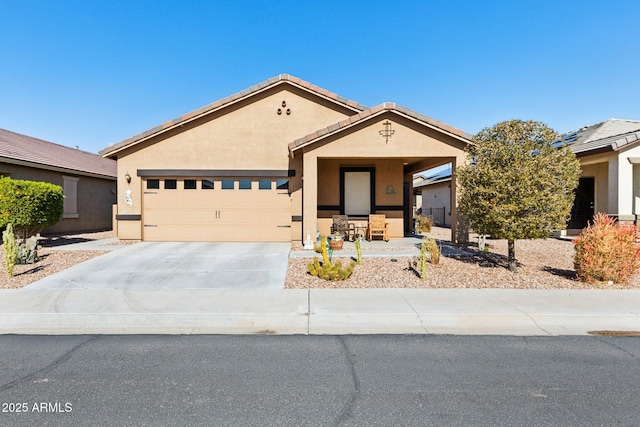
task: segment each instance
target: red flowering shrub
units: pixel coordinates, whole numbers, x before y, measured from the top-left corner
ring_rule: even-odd
[[[597,213],[594,217],[594,221],[573,241],[575,245],[574,267],[579,278],[583,281],[588,283],[603,282],[626,283],[631,276],[636,272],[639,266],[639,255],[635,243],[636,232],[634,226],[626,226],[618,224],[616,220],[603,213]]]

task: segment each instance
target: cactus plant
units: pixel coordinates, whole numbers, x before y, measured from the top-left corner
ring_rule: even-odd
[[[426,280],[427,264],[427,259],[428,247],[427,240],[423,239],[421,244],[420,253],[420,277],[422,281]]]
[[[361,243],[359,238],[356,238],[355,240],[356,256],[357,264],[360,265],[362,264],[362,256]]]
[[[32,236],[18,246],[17,259],[19,264],[33,264],[37,261],[38,251],[40,248],[37,244],[37,237]]]
[[[5,267],[6,273],[8,277],[13,277],[13,268],[17,262],[18,258],[18,246],[16,243],[15,237],[13,232],[13,228],[12,224],[8,224],[5,230],[2,234],[4,247],[5,251]]]
[[[328,254],[325,235],[321,237],[321,246],[323,259],[323,263],[320,263],[318,257],[314,257],[313,262],[308,263],[308,270],[311,275],[327,280],[345,280],[351,275],[355,267],[356,263],[352,261],[348,267],[344,268],[339,260],[332,264]]]

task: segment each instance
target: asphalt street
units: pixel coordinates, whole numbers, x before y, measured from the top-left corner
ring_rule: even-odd
[[[545,337],[413,335],[311,336],[30,336],[0,335],[0,426],[95,425],[144,426],[184,425],[189,426],[290,426],[489,425],[581,426],[586,425],[637,425],[640,369],[640,337]]]

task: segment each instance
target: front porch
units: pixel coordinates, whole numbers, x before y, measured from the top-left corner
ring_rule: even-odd
[[[334,216],[339,215],[347,216],[354,233],[366,236],[370,214],[380,214],[385,216],[385,221],[388,225],[388,235],[390,239],[400,239],[406,236],[412,236],[414,229],[413,207],[414,203],[413,184],[414,174],[433,167],[451,162],[455,164],[457,158],[445,157],[426,158],[317,158],[317,180],[315,190],[317,196],[315,204],[317,227],[316,232],[304,229],[314,238],[316,233],[330,235]],[[456,207],[455,194],[452,190],[451,197],[451,205]],[[306,185],[309,177],[308,170],[305,168]],[[308,193],[305,186],[304,199],[306,203]],[[307,207],[305,214],[310,211]]]

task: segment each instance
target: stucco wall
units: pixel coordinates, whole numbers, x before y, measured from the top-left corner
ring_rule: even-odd
[[[636,158],[640,156],[640,146],[636,146],[638,145],[619,151],[618,180],[618,193],[619,215],[634,215],[640,212],[640,188],[638,184],[640,184],[640,179],[638,176],[638,168],[627,160],[632,157]]]
[[[582,170],[580,177],[593,177],[595,184],[595,193],[594,212],[602,212],[609,213],[608,196],[608,162],[600,162],[581,166]]]
[[[141,197],[142,193],[142,179],[136,175],[140,169],[295,170],[295,176],[290,178],[293,223],[291,231],[293,240],[300,240],[303,231],[298,217],[302,216],[302,158],[294,159],[289,157],[288,144],[296,139],[339,121],[354,112],[311,96],[307,92],[288,86],[276,88],[254,96],[237,104],[152,139],[118,155],[118,178],[121,191],[118,197],[118,215],[142,215]],[[136,239],[141,237],[134,232],[140,229],[141,221],[124,221],[120,223],[121,233],[127,233],[127,238]],[[124,191],[130,190],[133,201],[131,207],[124,202]],[[127,172],[132,178],[130,185],[123,179]]]
[[[116,188],[116,180],[103,179],[79,175],[71,173],[52,171],[5,163],[0,163],[0,172],[7,174],[14,179],[48,182],[63,187],[63,176],[70,176],[78,178],[77,185],[77,208],[78,218],[63,218],[55,225],[44,229],[41,234],[48,234],[103,230],[110,230],[112,226],[112,206],[115,202],[116,198],[115,192]]]

